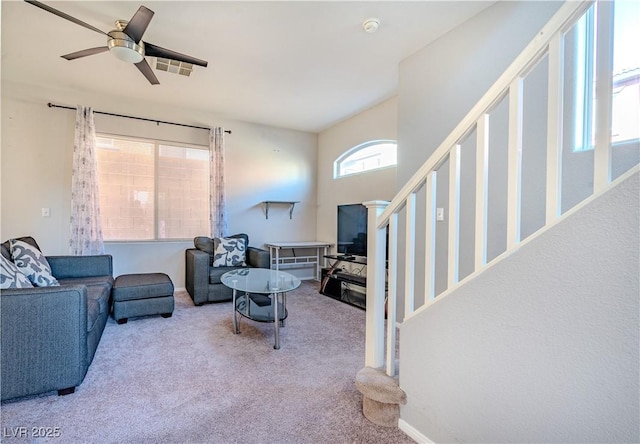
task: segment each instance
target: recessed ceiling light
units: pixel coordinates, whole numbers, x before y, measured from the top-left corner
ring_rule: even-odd
[[[379,19],[375,18],[369,18],[364,21],[362,25],[364,31],[368,33],[372,33],[376,32],[379,27],[380,23]]]

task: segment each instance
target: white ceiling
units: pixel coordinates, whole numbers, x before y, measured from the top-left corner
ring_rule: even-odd
[[[490,5],[494,1],[319,1],[255,1],[150,1],[138,2],[108,1],[43,2],[106,32],[112,30],[116,19],[130,19],[141,3],[156,13],[143,37],[144,41],[209,61],[208,68],[195,67],[191,78],[154,70],[161,84],[152,87],[135,67],[104,53],[72,61],[62,60],[61,55],[88,48],[107,45],[104,36],[21,1],[6,1],[2,2],[2,76],[4,80],[117,95],[211,112],[234,119],[306,131],[317,132],[395,95],[397,87],[397,70],[399,62],[433,40]],[[360,24],[369,17],[380,18],[381,26],[375,34],[364,33]]]

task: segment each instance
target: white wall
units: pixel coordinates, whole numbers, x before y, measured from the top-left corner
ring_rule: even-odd
[[[498,2],[401,62],[399,69],[398,120],[398,134],[401,145],[401,156],[398,169],[398,186],[403,185],[431,154],[462,119],[562,4],[557,1],[522,1],[518,2]]]
[[[74,106],[79,103],[101,111],[119,113],[203,126],[223,126],[234,133],[226,136],[226,163],[227,201],[230,233],[243,232],[249,234],[251,246],[262,246],[266,241],[307,240],[316,236],[316,179],[317,135],[247,123],[196,110],[178,109],[159,104],[134,102],[121,97],[98,96],[87,92],[41,88],[2,82],[2,200],[1,239],[25,235],[33,235],[47,255],[68,254],[71,171],[75,115],[73,111],[47,108],[48,102]],[[105,251],[114,255],[114,275],[154,271],[169,273],[177,288],[184,288],[184,250],[192,245],[191,241],[171,242],[108,243]],[[127,119],[96,116],[97,131],[208,145],[207,131],[150,123]],[[266,221],[262,204],[264,200],[300,200],[290,221],[287,208],[273,208]],[[51,217],[41,217],[42,207],[51,208]]]
[[[434,304],[403,323],[400,334],[400,386],[407,394],[408,404],[401,409],[401,418],[434,442],[551,442],[574,443],[599,442],[640,442],[639,380],[639,293],[639,175],[637,168],[630,178],[520,248],[453,292],[437,299]]]
[[[561,2],[498,2],[401,62],[399,69],[398,121],[399,156],[398,173],[398,189],[414,174],[511,63],[562,4]],[[491,195],[489,204],[488,253],[491,258],[504,251],[506,226],[505,206],[506,160],[506,132],[496,128],[507,128],[506,121],[496,115],[506,115],[503,105],[497,109],[492,119],[489,186]],[[475,144],[472,137],[471,143],[462,144],[461,241],[461,277],[468,273],[474,257],[466,246],[473,246],[473,232],[474,204],[468,201],[468,196],[474,196],[474,156]],[[436,225],[436,295],[447,287],[448,179],[448,163],[438,174],[438,193],[437,206],[445,208],[445,220]],[[523,211],[523,219],[537,225],[540,205],[528,198],[528,182],[522,186],[527,206]],[[539,149],[546,140],[534,132],[525,134],[525,155]],[[533,178],[534,197],[540,196],[539,172],[530,173],[527,166],[524,171],[525,178]],[[424,190],[418,194],[418,223],[424,225]],[[424,230],[417,229],[417,245],[424,245]],[[423,283],[419,279],[417,293],[424,295]],[[421,255],[416,264],[418,270],[425,265]],[[416,302],[419,306],[424,300],[418,295]],[[527,129],[531,128],[532,119],[527,119]],[[401,229],[405,218],[401,213]],[[534,136],[531,144],[527,134]],[[398,293],[405,291],[401,285]],[[530,232],[525,225],[523,232]],[[399,314],[404,311],[400,305]],[[528,165],[536,164],[528,160]]]
[[[334,161],[347,150],[362,143],[377,139],[397,140],[397,98],[392,98],[318,134],[317,225],[317,239],[337,243],[337,205],[360,203],[372,200],[391,200],[396,191],[396,167],[335,179],[333,177]]]
[[[530,244],[514,255],[521,259],[507,261],[404,323],[400,336],[400,387],[408,393],[408,404],[402,408],[401,419],[434,442],[638,442],[638,200],[636,179],[635,192],[614,205],[605,202],[574,227],[566,225],[535,245]],[[430,155],[562,4],[561,2],[499,2],[402,62],[398,101],[398,135],[400,150],[397,187],[401,187]],[[633,156],[623,153],[614,168],[616,176],[637,161],[637,145]],[[529,202],[522,214],[531,213],[532,220],[540,217],[540,201]],[[541,131],[547,130],[535,118],[537,106],[524,109]],[[437,270],[436,284],[446,283],[446,260],[445,267]],[[589,173],[575,183],[579,188],[591,187]],[[544,176],[540,168],[527,171],[528,179]],[[525,150],[543,148],[534,137],[531,145],[525,140]],[[575,168],[566,166],[568,181]],[[490,170],[490,183],[499,181]],[[563,209],[576,203],[566,202],[563,195]],[[523,190],[523,198],[528,198],[530,190]],[[580,167],[590,162],[578,159]]]

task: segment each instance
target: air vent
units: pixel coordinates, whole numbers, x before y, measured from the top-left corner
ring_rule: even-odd
[[[185,76],[190,76],[193,69],[193,64],[178,61],[164,58],[156,58],[156,69],[162,71],[179,74]]]

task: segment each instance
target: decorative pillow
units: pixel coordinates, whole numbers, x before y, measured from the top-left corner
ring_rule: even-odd
[[[10,261],[2,255],[0,255],[0,289],[19,288],[31,288],[33,286],[29,280],[14,263]]]
[[[246,261],[246,249],[245,240],[241,238],[216,238],[214,241],[216,247],[214,252],[213,265],[214,267],[227,266],[246,266],[245,259]]]
[[[55,277],[51,274],[51,269],[46,259],[40,250],[25,242],[15,239],[11,239],[10,243],[13,262],[21,272],[25,274],[34,285],[39,287],[50,286],[60,286]]]
[[[10,240],[7,240],[0,245],[2,255],[10,261],[12,261],[11,253]],[[24,237],[12,238],[15,240],[19,240],[31,245],[37,249],[41,251],[39,246],[34,238],[30,236],[22,236]]]
[[[0,246],[1,255],[6,259],[10,261],[11,261],[11,258],[10,247],[4,243],[3,242]]]

